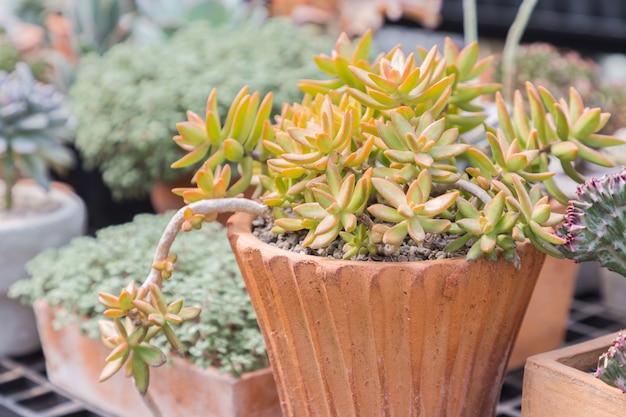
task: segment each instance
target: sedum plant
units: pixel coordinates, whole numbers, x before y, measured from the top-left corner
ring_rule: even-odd
[[[575,199],[570,201],[564,222],[559,232],[565,240],[565,244],[559,247],[564,256],[577,262],[596,261],[603,266],[626,277],[626,244],[624,237],[626,230],[626,216],[623,211],[626,204],[626,168],[622,168],[619,172],[604,175],[600,178],[591,178],[577,188]],[[608,350],[600,357],[595,375],[608,384],[626,392],[626,340],[621,332]]]
[[[202,89],[220,86],[224,98],[234,98],[242,85],[247,83],[264,93],[271,91],[282,101],[300,100],[302,94],[295,85],[300,73],[314,78],[317,73],[311,55],[327,49],[332,45],[332,41],[305,28],[297,28],[285,19],[271,19],[262,24],[251,22],[230,26],[213,27],[205,22],[195,22],[180,30],[167,43],[139,48],[130,44],[121,44],[114,47],[101,58],[94,56],[84,59],[75,82],[70,91],[71,103],[80,121],[76,134],[75,145],[88,169],[97,168],[101,171],[105,182],[117,199],[146,196],[155,181],[172,181],[181,177],[182,173],[168,168],[185,153],[170,139],[176,132],[175,123],[184,117],[187,108],[200,113],[206,101],[206,94]],[[226,113],[226,104],[220,104],[221,113]],[[277,114],[281,108],[277,104],[272,111]]]
[[[306,95],[301,101],[281,103],[281,115],[271,118],[274,96],[242,88],[223,115],[216,88],[210,92],[204,114],[188,111],[186,121],[178,122],[174,141],[188,153],[172,165],[177,168],[201,164],[190,187],[174,189],[188,204],[173,216],[154,255],[153,267],[141,287],[101,298],[122,328],[124,317],[134,317],[135,328],[107,336],[112,340],[136,343],[146,334],[159,330],[163,322],[151,320],[146,298],[153,305],[161,298],[157,288],[174,273],[177,258],[169,249],[178,232],[200,228],[219,211],[246,211],[264,216],[274,236],[297,234],[300,242],[293,250],[326,255],[325,249],[336,244],[340,258],[360,260],[400,260],[399,253],[404,244],[426,249],[433,240],[444,240],[444,256],[465,256],[469,262],[482,257],[493,260],[501,256],[517,264],[516,244],[527,240],[549,255],[562,256],[557,248],[567,241],[554,230],[564,217],[551,211],[550,198],[566,203],[567,199],[554,182],[549,163],[558,160],[567,174],[582,182],[573,164],[577,157],[606,167],[612,163],[595,148],[623,144],[621,139],[597,133],[610,118],[598,108],[586,108],[579,94],[572,89],[567,99],[557,99],[547,90],[529,83],[524,86],[530,102],[527,108],[518,90],[510,112],[495,84],[480,82],[480,76],[491,68],[492,58],[480,58],[476,42],[461,49],[448,39],[443,47],[406,53],[398,46],[371,59],[371,35],[370,31],[354,43],[341,34],[330,54],[315,55],[314,60],[326,79],[303,79],[297,84]],[[488,124],[479,102],[495,94],[499,127]],[[103,374],[103,380],[124,365],[114,349]],[[466,134],[482,129],[488,140],[485,147],[465,141]],[[254,199],[239,198],[250,185],[257,187]],[[161,311],[168,304],[158,301]]]
[[[530,81],[547,89],[557,98],[568,97],[570,88],[574,87],[589,106],[600,107],[613,115],[601,132],[612,134],[625,125],[626,88],[616,83],[607,83],[601,73],[601,66],[592,59],[583,57],[575,51],[566,51],[546,43],[532,43],[518,46],[514,61],[515,75],[513,80],[514,88],[523,89],[526,82]],[[504,82],[502,58],[498,56],[495,61],[493,79],[497,82]]]
[[[13,207],[13,187],[20,176],[30,177],[47,190],[50,182],[48,168],[61,170],[72,165],[74,159],[68,148],[62,143],[70,138],[73,125],[73,120],[64,108],[66,98],[51,85],[36,81],[27,63],[18,62],[13,72],[0,71],[0,167],[5,186],[3,203],[0,207],[10,211]]]
[[[181,259],[177,266],[177,280],[167,281],[162,290],[166,297],[184,297],[188,303],[202,307],[202,312],[198,318],[175,327],[181,350],[190,361],[203,368],[211,366],[236,375],[267,366],[265,347],[242,279],[226,237],[224,228],[217,224],[210,224],[198,233],[188,234],[177,240],[175,248]],[[42,298],[51,305],[61,307],[56,313],[55,326],[61,327],[71,323],[79,323],[83,331],[93,338],[99,338],[98,322],[105,308],[93,296],[93,291],[113,292],[133,281],[141,281],[144,272],[152,263],[152,253],[159,239],[160,233],[169,220],[169,215],[140,214],[131,222],[98,230],[95,236],[78,237],[62,248],[48,250],[31,260],[26,266],[30,279],[20,281],[11,287],[9,295],[29,305]],[[167,337],[161,334],[150,341],[166,352],[170,351]]]

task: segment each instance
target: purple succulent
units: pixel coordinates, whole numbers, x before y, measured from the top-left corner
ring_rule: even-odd
[[[609,348],[607,352],[600,356],[595,376],[608,384],[621,390],[626,394],[626,337],[620,332]]]
[[[598,261],[602,266],[626,276],[626,210],[626,167],[619,172],[605,175],[600,178],[592,178],[577,188],[577,198],[570,201],[567,211],[564,224],[559,231],[566,243],[558,248],[563,255],[578,262],[593,261]]]

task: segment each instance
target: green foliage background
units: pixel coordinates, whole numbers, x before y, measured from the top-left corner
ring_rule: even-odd
[[[179,255],[173,277],[164,283],[164,293],[170,301],[183,296],[186,305],[203,307],[199,321],[183,323],[177,332],[186,349],[187,358],[201,367],[213,366],[236,375],[267,366],[266,351],[246,289],[226,237],[225,229],[217,223],[211,223],[192,233],[181,233],[173,247],[173,252]],[[162,233],[172,213],[163,215],[140,214],[132,222],[99,230],[95,237],[85,236],[77,238],[63,248],[47,250],[26,265],[31,278],[17,283],[10,289],[10,296],[20,298],[23,303],[31,304],[37,299],[46,299],[51,305],[64,307],[66,313],[57,314],[56,327],[71,322],[78,322],[91,337],[99,337],[97,321],[103,319],[104,307],[98,303],[96,292],[116,293],[131,280],[141,283],[150,270],[153,254]],[[162,334],[156,344],[167,352],[169,345]]]
[[[203,21],[195,22],[175,33],[167,43],[139,48],[130,44],[117,44],[102,57],[91,56],[84,59],[79,70],[76,81],[70,91],[71,104],[80,121],[75,144],[88,168],[98,167],[102,172],[104,180],[118,199],[145,196],[156,180],[170,181],[180,176],[182,171],[169,168],[170,164],[183,155],[171,138],[176,134],[176,123],[184,119],[187,109],[202,115],[211,88],[218,87],[221,115],[225,117],[228,106],[239,90],[245,85],[264,94],[270,91],[274,92],[275,113],[279,112],[280,103],[298,101],[302,95],[295,83],[301,78],[319,78],[320,74],[312,58],[314,54],[330,52],[332,40],[307,27],[296,27],[287,20],[275,18],[262,23],[251,22],[213,27]]]

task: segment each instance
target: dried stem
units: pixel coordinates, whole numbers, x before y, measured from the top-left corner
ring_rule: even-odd
[[[187,205],[177,211],[169,222],[164,231],[157,246],[153,260],[153,264],[166,260],[169,255],[171,247],[185,220],[184,215],[185,210],[189,208],[196,214],[202,214],[204,215],[216,213],[231,212],[244,212],[252,214],[260,215],[266,212],[267,206],[261,203],[251,200],[243,198],[223,198],[225,199],[204,200],[198,201]],[[152,268],[149,274],[142,285],[142,287],[146,287],[152,283],[162,287],[162,280],[161,271]]]
[[[483,189],[477,185],[473,183],[466,180],[459,179],[455,183],[451,184],[432,184],[438,190],[447,190],[457,188],[461,189],[475,196],[479,199],[485,204],[486,204],[492,200],[492,197]]]
[[[144,403],[148,408],[153,416],[154,417],[163,417],[163,415],[158,406],[151,395],[148,391],[143,395],[141,395],[141,399],[142,398]]]
[[[478,40],[477,19],[476,4],[476,0],[463,0],[463,19],[464,41],[466,45]]]
[[[528,22],[538,0],[523,0],[519,8],[515,18],[507,34],[504,47],[502,64],[503,80],[503,94],[506,101],[511,102],[513,97],[515,74],[515,59],[518,47]]]

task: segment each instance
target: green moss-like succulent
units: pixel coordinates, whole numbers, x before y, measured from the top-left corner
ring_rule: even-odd
[[[178,255],[176,270],[177,279],[166,283],[162,291],[167,298],[184,296],[186,305],[202,307],[202,312],[198,320],[184,322],[176,331],[188,359],[202,367],[214,366],[225,372],[237,374],[267,366],[264,344],[243,282],[226,238],[224,228],[214,223],[200,232],[187,234],[173,246]],[[79,321],[86,332],[94,338],[99,337],[97,322],[105,309],[94,296],[92,292],[116,292],[133,280],[140,282],[152,263],[152,253],[170,216],[144,214],[136,217],[132,222],[99,230],[96,237],[78,237],[63,248],[49,250],[37,256],[27,266],[31,278],[17,283],[10,289],[10,295],[30,304],[35,300],[43,298],[53,305],[63,307],[66,312],[57,313],[56,325]],[[165,351],[169,349],[164,335],[154,339],[154,343]]]
[[[285,19],[271,19],[264,23],[243,23],[239,25],[212,27],[205,22],[197,22],[179,31],[166,44],[137,48],[130,44],[121,44],[114,47],[102,57],[86,58],[81,66],[75,83],[70,92],[72,105],[80,120],[76,138],[76,146],[89,168],[97,167],[102,171],[104,180],[117,198],[121,198],[145,195],[156,180],[171,181],[182,174],[168,167],[184,154],[171,139],[176,133],[176,122],[184,118],[187,108],[200,113],[206,103],[206,90],[219,86],[221,95],[232,100],[244,83],[264,93],[273,91],[279,103],[299,100],[302,94],[296,87],[296,81],[300,76],[315,77],[318,71],[309,56],[329,48],[333,41],[305,28],[297,28]],[[277,106],[272,110],[276,113],[281,109]]]

